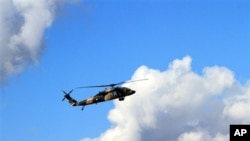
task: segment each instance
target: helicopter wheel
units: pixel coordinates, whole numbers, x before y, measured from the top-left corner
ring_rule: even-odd
[[[124,97],[120,97],[122,98],[119,98],[119,101],[124,101]]]

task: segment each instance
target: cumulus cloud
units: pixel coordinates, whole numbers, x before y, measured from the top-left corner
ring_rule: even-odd
[[[229,140],[229,125],[239,123],[250,123],[250,87],[249,83],[244,85],[235,80],[234,73],[225,67],[217,66],[205,67],[202,74],[198,74],[192,71],[191,66],[192,59],[188,56],[181,59],[177,59],[172,62],[165,71],[161,71],[144,66],[139,67],[132,76],[132,80],[147,78],[150,80],[136,83],[130,83],[123,85],[138,91],[135,95],[125,98],[124,102],[114,101],[115,107],[108,113],[108,119],[111,123],[111,127],[98,137],[94,138],[85,138],[80,141],[128,141],[150,141],[154,140],[161,141],[225,141]]]
[[[49,27],[52,23],[55,16],[55,12],[57,5],[64,2],[67,0],[0,0],[0,84],[4,83],[8,75],[17,73],[21,71],[30,64],[37,63],[42,52],[43,52],[44,47],[43,40],[44,42],[43,36],[45,29]]]

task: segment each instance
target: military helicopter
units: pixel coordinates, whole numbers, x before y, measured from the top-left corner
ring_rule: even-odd
[[[131,96],[129,95],[135,94],[136,91],[126,87],[114,87],[125,83],[130,83],[140,81],[149,80],[147,79],[138,79],[140,80],[126,81],[125,81],[117,83],[103,85],[89,86],[77,87],[77,89],[82,88],[92,88],[101,87],[105,87],[105,90],[101,91],[95,95],[84,100],[78,102],[77,100],[73,99],[70,95],[73,91],[73,89],[70,91],[68,93],[63,90],[61,91],[64,93],[64,97],[62,100],[63,102],[66,98],[72,106],[82,106],[82,111],[86,105],[95,104],[102,102],[109,101],[115,99],[119,99],[119,101],[123,101],[124,100],[126,96]]]

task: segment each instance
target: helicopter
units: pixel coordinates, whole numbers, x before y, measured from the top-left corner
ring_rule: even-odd
[[[95,95],[83,100],[78,102],[78,101],[71,97],[70,95],[73,91],[73,89],[68,92],[65,92],[63,89],[62,92],[64,93],[64,97],[62,100],[63,102],[66,98],[71,105],[72,106],[82,106],[82,109],[80,110],[84,110],[84,107],[87,105],[96,104],[98,103],[112,100],[117,99],[120,101],[124,101],[125,97],[132,95],[136,93],[136,91],[126,87],[119,87],[119,85],[126,83],[130,83],[140,81],[149,80],[147,79],[141,79],[137,80],[129,81],[124,81],[117,83],[108,84],[102,85],[90,86],[76,87],[76,89],[85,88],[92,88],[101,87],[105,87],[105,90],[99,92]]]

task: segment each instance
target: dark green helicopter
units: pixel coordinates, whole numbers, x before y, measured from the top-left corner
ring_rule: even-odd
[[[76,87],[79,88],[89,88],[102,87],[106,87],[105,90],[101,91],[95,95],[93,96],[78,102],[77,100],[73,99],[70,95],[73,91],[73,89],[70,91],[68,93],[62,90],[63,93],[65,94],[63,100],[67,99],[69,103],[73,106],[82,106],[82,111],[86,105],[95,104],[102,102],[109,101],[115,99],[119,99],[119,101],[123,101],[127,95],[128,96],[135,94],[136,91],[126,87],[114,87],[125,83],[131,83],[133,82],[146,80],[148,79],[139,79],[141,80],[127,81],[120,82],[118,83],[102,85],[92,86]]]

